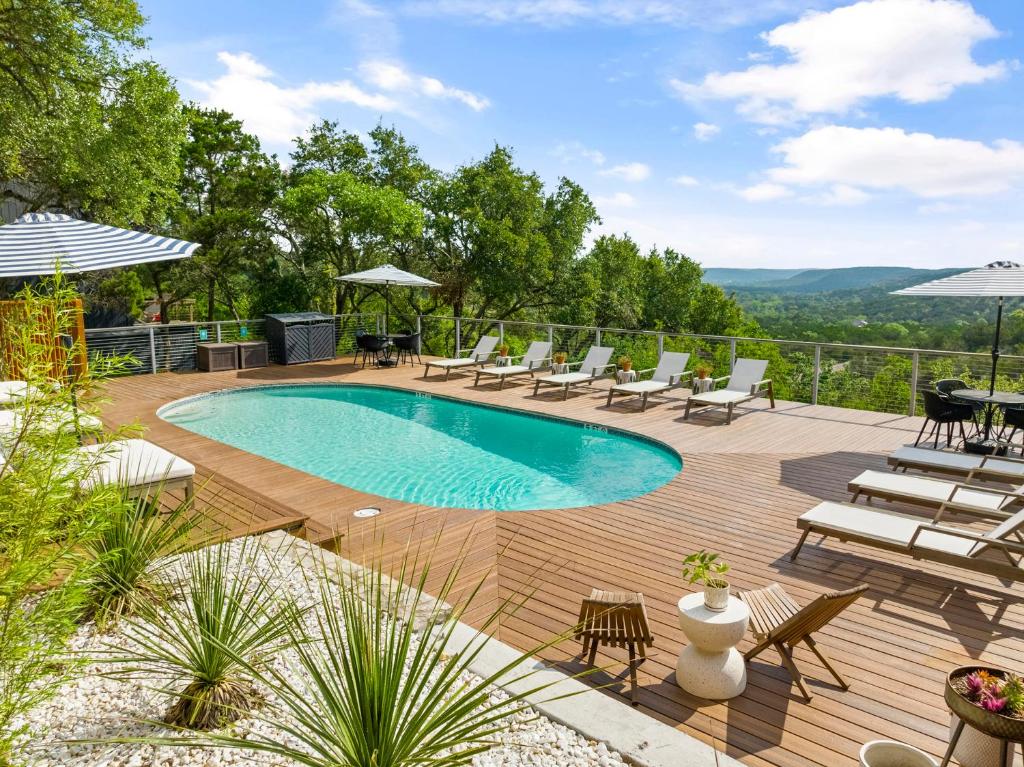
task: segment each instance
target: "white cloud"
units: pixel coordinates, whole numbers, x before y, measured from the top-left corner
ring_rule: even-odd
[[[918,212],[925,215],[939,215],[949,213],[958,212],[964,210],[967,206],[960,204],[956,204],[943,201],[938,202],[923,204],[917,207]]]
[[[405,14],[430,17],[448,16],[486,24],[525,24],[552,27],[589,23],[608,25],[625,25],[644,24],[657,25],[727,27],[748,24],[802,11],[808,8],[834,4],[835,0],[771,0],[767,2],[738,2],[734,0],[449,0],[406,0],[400,7]]]
[[[671,179],[672,183],[680,186],[691,187],[699,185],[699,181],[695,177],[687,175],[680,175]]]
[[[636,200],[631,194],[624,192],[617,192],[610,196],[599,196],[594,198],[595,205],[599,208],[605,207],[622,208],[633,208],[636,204]]]
[[[651,172],[649,166],[640,162],[631,162],[617,165],[602,171],[600,171],[600,175],[617,178],[629,182],[639,182],[645,180],[649,177]]]
[[[606,160],[605,156],[601,151],[587,147],[582,142],[576,141],[558,143],[551,151],[551,155],[563,162],[569,164],[581,160],[600,166],[604,164]]]
[[[849,206],[861,204],[870,199],[870,195],[859,188],[844,184],[835,184],[831,188],[819,195],[807,199],[813,203],[829,206]]]
[[[921,197],[932,198],[994,194],[1005,191],[1024,180],[1024,144],[1006,140],[997,141],[991,145],[969,140],[941,138],[925,133],[909,133],[899,128],[856,128],[826,125],[781,143],[773,149],[782,155],[784,164],[768,171],[769,178],[776,184],[811,186],[818,185],[842,185],[859,189],[904,190]]]
[[[736,192],[739,196],[751,202],[760,202],[771,201],[781,199],[792,195],[792,191],[783,185],[765,182],[763,182],[744,188],[738,189]]]
[[[693,132],[696,139],[700,141],[708,141],[720,133],[720,127],[714,124],[703,122],[698,122],[693,127]]]
[[[266,142],[280,144],[287,143],[305,131],[317,118],[316,105],[326,102],[347,103],[383,112],[398,109],[398,103],[386,95],[370,93],[348,79],[329,82],[310,82],[294,87],[281,86],[273,82],[274,73],[247,52],[233,53],[222,51],[216,56],[226,69],[226,73],[215,79],[207,81],[187,81],[200,95],[202,102],[209,106],[228,110],[244,122],[247,130],[256,134]]]
[[[958,86],[983,82],[1002,75],[1008,68],[1005,62],[982,65],[975,62],[970,51],[976,43],[999,35],[989,20],[975,12],[969,3],[959,0],[865,0],[824,13],[809,12],[796,21],[779,26],[761,35],[767,46],[785,51],[790,60],[781,64],[757,64],[739,72],[711,72],[698,84],[673,79],[670,83],[683,98],[737,100],[739,113],[754,121],[769,124],[783,124],[814,113],[845,114],[871,98],[894,97],[909,103],[923,103],[946,98]]]
[[[359,68],[360,73],[367,82],[385,91],[402,93],[434,99],[454,100],[462,103],[475,111],[482,111],[491,104],[488,99],[468,91],[446,85],[436,78],[410,73],[404,66],[395,62],[377,60],[363,62]]]

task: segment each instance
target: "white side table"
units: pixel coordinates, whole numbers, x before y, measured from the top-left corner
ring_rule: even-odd
[[[551,368],[552,374],[556,375],[565,374],[569,372],[569,363],[552,363]]]
[[[635,382],[637,375],[636,371],[632,369],[628,370],[620,370],[622,369],[616,371],[616,384],[622,384]]]
[[[501,356],[496,356],[495,361],[497,367],[506,367],[511,365],[511,356],[507,356],[503,357]]]
[[[695,394],[705,393],[711,391],[714,385],[712,378],[694,378],[692,390]]]
[[[749,610],[741,600],[730,596],[727,608],[723,611],[710,611],[704,605],[704,594],[699,592],[683,597],[678,603],[680,625],[690,642],[681,651],[676,668],[676,681],[682,689],[698,697],[721,700],[736,697],[744,691],[747,679],[745,661],[736,647],[745,634],[749,620]]]

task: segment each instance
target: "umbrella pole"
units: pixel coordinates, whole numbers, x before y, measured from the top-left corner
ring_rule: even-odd
[[[386,282],[385,283],[386,311],[385,323],[384,330],[384,335],[387,336],[389,331],[389,320],[390,298],[389,300],[390,283]]]
[[[994,344],[991,352],[992,358],[992,365],[990,379],[990,396],[994,395],[999,355],[999,346],[1001,330],[1001,323],[1004,299],[1001,295],[998,299],[998,303]]]

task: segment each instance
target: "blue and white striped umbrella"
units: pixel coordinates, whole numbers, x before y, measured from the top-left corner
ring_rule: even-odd
[[[0,277],[25,277],[53,274],[59,261],[61,272],[73,273],[185,258],[191,255],[200,244],[80,220],[67,215],[50,213],[27,213],[8,225],[0,226]]]

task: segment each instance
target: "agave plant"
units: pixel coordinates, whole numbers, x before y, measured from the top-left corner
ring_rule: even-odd
[[[140,604],[164,602],[173,590],[173,585],[156,565],[162,558],[184,552],[198,519],[190,514],[191,504],[188,500],[175,506],[169,511],[161,511],[161,493],[158,487],[152,494],[145,497],[131,497],[124,489],[118,502],[112,505],[107,518],[98,533],[84,548],[83,557],[88,564],[88,602],[84,618],[93,619],[101,630],[111,627],[122,617],[132,614]]]
[[[521,672],[516,668],[531,656],[569,637],[569,631],[531,650],[484,679],[469,674],[470,667],[483,650],[498,619],[521,606],[522,601],[506,600],[489,618],[474,641],[460,648],[453,640],[458,623],[480,589],[481,580],[455,608],[446,606],[461,568],[455,565],[435,595],[412,619],[409,605],[422,605],[431,565],[407,553],[390,577],[384,574],[383,558],[338,580],[324,567],[317,578],[318,603],[307,620],[288,620],[287,638],[290,660],[285,664],[257,664],[235,655],[250,675],[273,693],[273,700],[252,715],[270,726],[243,734],[220,732],[187,739],[146,739],[166,744],[218,746],[256,750],[277,755],[311,767],[396,767],[464,765],[496,743],[495,735],[507,729],[509,718],[530,708],[527,698],[546,689],[550,683],[538,683],[498,700],[493,694],[493,686],[528,679],[537,671]]]
[[[137,609],[137,620],[125,624],[124,632],[135,650],[127,654],[113,650],[115,660],[125,665],[122,672],[132,676],[141,672],[172,680],[170,688],[178,698],[165,715],[164,722],[178,727],[199,730],[217,729],[247,714],[261,699],[246,672],[246,664],[256,664],[280,647],[289,630],[302,616],[292,600],[277,597],[268,573],[259,571],[256,547],[245,541],[235,554],[227,545],[209,547],[188,553],[181,559],[186,590],[184,598],[162,605],[147,601]]]

